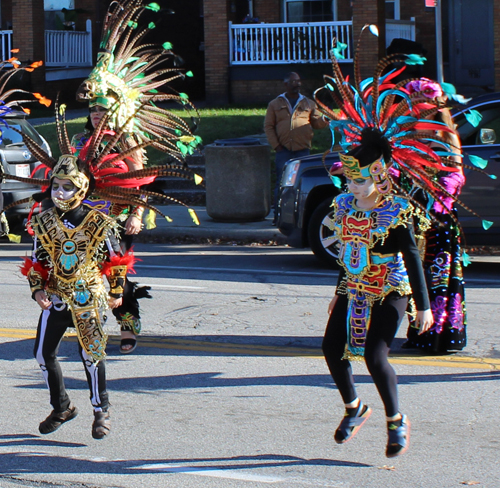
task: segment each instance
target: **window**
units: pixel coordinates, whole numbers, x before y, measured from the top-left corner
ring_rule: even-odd
[[[385,15],[386,19],[391,20],[399,20],[400,18],[400,0],[386,0],[385,3]]]
[[[304,22],[322,22],[335,20],[336,15],[335,12],[335,0],[284,0],[284,4],[285,22],[291,23]]]
[[[75,0],[44,0],[45,20],[45,29],[50,30],[73,30],[75,25],[74,19],[72,16],[72,11],[74,17]]]

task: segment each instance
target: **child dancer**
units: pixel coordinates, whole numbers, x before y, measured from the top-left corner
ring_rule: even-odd
[[[336,293],[329,306],[330,316],[324,338],[323,349],[328,366],[345,404],[346,412],[334,435],[336,443],[344,443],[351,439],[371,414],[371,409],[360,401],[355,390],[349,358],[354,355],[363,356],[383,402],[387,418],[388,438],[386,453],[388,457],[398,456],[408,449],[411,422],[399,411],[396,373],[387,361],[391,343],[404,316],[411,294],[416,327],[421,335],[431,328],[433,319],[421,262],[412,227],[418,225],[418,234],[422,236],[431,224],[439,225],[437,216],[427,212],[402,186],[397,184],[392,174],[405,177],[410,183],[410,188],[418,187],[441,206],[442,210],[458,225],[447,200],[461,204],[441,182],[432,177],[437,172],[443,175],[459,173],[464,163],[450,160],[455,155],[452,147],[443,140],[442,133],[454,130],[433,118],[440,108],[439,103],[420,90],[410,94],[406,87],[408,80],[394,82],[404,69],[385,71],[393,63],[422,64],[424,59],[417,55],[394,54],[379,61],[372,78],[362,80],[356,54],[352,82],[343,77],[337,59],[346,45],[338,43],[332,51],[333,76],[325,76],[326,85],[315,92],[315,98],[319,108],[330,120],[331,129],[339,132],[344,153],[340,155],[349,193],[339,195],[333,202],[334,214],[329,225],[340,242],[339,263],[341,267]],[[328,91],[339,111],[329,107],[320,94]],[[431,141],[444,143],[439,153],[432,149]],[[339,177],[332,176],[334,183],[340,187]],[[483,221],[483,228],[491,227],[491,222]]]
[[[354,354],[364,354],[366,363],[384,404],[388,425],[388,441],[386,453],[388,457],[400,455],[408,448],[410,421],[399,412],[396,375],[388,360],[390,345],[404,316],[412,290],[417,308],[416,320],[421,332],[426,331],[433,323],[421,262],[412,231],[414,209],[408,200],[388,192],[388,183],[385,160],[390,160],[390,151],[383,156],[383,140],[377,131],[366,129],[360,145],[341,157],[349,193],[340,195],[334,202],[335,211],[331,226],[339,238],[341,245],[339,260],[341,267],[336,293],[329,306],[330,317],[323,341],[323,351],[330,371],[346,406],[346,413],[335,433],[336,443],[344,443],[351,439],[371,414],[371,409],[360,401],[356,392],[346,349]]]

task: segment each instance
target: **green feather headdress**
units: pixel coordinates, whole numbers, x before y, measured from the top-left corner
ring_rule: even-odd
[[[174,66],[176,59],[170,43],[166,41],[163,45],[143,43],[144,36],[156,26],[152,21],[145,27],[139,27],[139,19],[145,10],[157,12],[161,9],[157,3],[146,3],[142,0],[120,0],[111,3],[104,20],[100,46],[96,65],[88,77],[80,86],[77,93],[77,100],[88,101],[90,106],[98,104],[113,112],[109,120],[109,129],[122,128],[126,133],[134,134],[139,144],[154,139],[162,141],[153,143],[154,147],[167,153],[181,162],[186,154],[192,154],[202,139],[193,135],[190,126],[184,119],[168,110],[157,106],[157,102],[179,102],[188,112],[195,127],[199,115],[185,93],[177,93],[168,86],[168,93],[158,91],[160,87],[165,87],[174,80],[192,76],[191,72],[186,73]]]

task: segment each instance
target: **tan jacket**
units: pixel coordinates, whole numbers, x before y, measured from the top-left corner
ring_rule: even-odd
[[[272,148],[276,149],[280,144],[290,151],[297,151],[305,149],[310,149],[313,136],[313,129],[320,129],[326,127],[328,123],[317,109],[314,101],[306,97],[301,95],[293,111],[284,93],[269,103],[265,117],[264,128],[268,141]]]

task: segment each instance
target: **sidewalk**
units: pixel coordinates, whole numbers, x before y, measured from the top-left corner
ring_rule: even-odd
[[[167,206],[157,206],[159,210],[172,219],[172,222],[168,222],[158,214],[156,218],[156,228],[151,230],[143,230],[136,240],[145,242],[155,238],[174,238],[195,237],[215,239],[242,240],[269,241],[275,241],[279,244],[285,244],[286,239],[272,223],[272,213],[262,221],[254,222],[216,222],[208,215],[205,207],[193,207],[200,222],[200,226],[194,223],[186,207],[178,205],[169,205]]]

